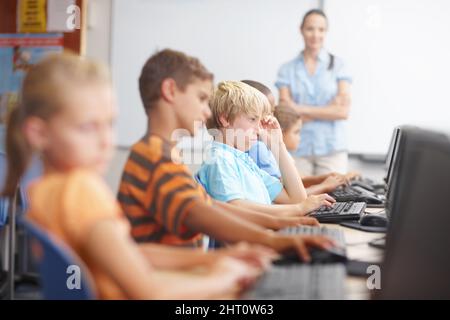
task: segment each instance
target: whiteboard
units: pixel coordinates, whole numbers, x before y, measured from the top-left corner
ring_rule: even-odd
[[[450,0],[394,0],[390,1],[380,0],[340,0],[338,1],[325,1],[325,9],[329,17],[330,27],[327,40],[327,47],[336,54],[344,57],[351,68],[354,79],[352,89],[352,111],[347,126],[349,147],[350,151],[364,153],[386,153],[393,127],[400,124],[413,124],[437,130],[450,131],[450,18]]]
[[[348,150],[353,153],[376,154],[386,153],[393,127],[400,124],[414,124],[436,129],[450,130],[450,104],[447,96],[450,71],[450,1],[446,0],[338,0],[323,1],[331,25],[325,47],[345,60],[354,78],[352,89],[352,110],[347,124]],[[138,79],[141,68],[149,56],[159,49],[170,48],[183,51],[199,58],[215,76],[215,81],[228,80],[254,79],[267,84],[277,96],[274,84],[277,72],[281,64],[293,58],[303,47],[298,28],[301,18],[306,11],[318,5],[319,1],[276,0],[116,0],[113,3],[111,45],[111,63],[113,76],[117,91],[120,110],[117,128],[119,146],[129,146],[141,137],[146,128],[146,119],[138,92]]]
[[[116,0],[113,3],[111,39],[112,43],[111,58],[112,73],[118,95],[119,113],[117,126],[118,144],[122,146],[129,146],[141,137],[146,128],[146,119],[138,92],[138,78],[143,64],[157,49],[170,48],[183,51],[190,55],[198,57],[208,69],[214,73],[215,81],[230,80],[255,79],[266,84],[276,93],[274,83],[278,69],[281,64],[293,58],[299,51],[302,45],[298,29],[303,13],[317,5],[318,1],[277,0]]]

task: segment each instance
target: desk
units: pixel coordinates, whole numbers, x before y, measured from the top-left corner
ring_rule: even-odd
[[[350,260],[358,260],[372,262],[381,262],[383,257],[384,250],[369,246],[368,242],[386,235],[383,233],[372,233],[344,227],[334,224],[322,224],[331,228],[340,228],[344,233],[347,249],[347,255]],[[346,283],[346,293],[347,299],[354,300],[369,299],[370,293],[366,285],[367,278],[351,276],[347,276]],[[369,208],[365,211],[372,213],[384,210],[379,208]]]

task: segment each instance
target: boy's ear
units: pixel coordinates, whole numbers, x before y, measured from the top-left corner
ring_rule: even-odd
[[[25,136],[30,143],[33,149],[37,151],[41,151],[45,149],[49,144],[47,124],[41,118],[35,117],[30,117],[24,122],[23,127],[23,132]]]
[[[165,100],[169,102],[171,102],[174,100],[177,88],[177,86],[175,80],[171,78],[167,78],[162,81],[161,86],[161,97]]]
[[[220,123],[220,125],[224,128],[225,128],[229,127],[230,123],[223,115],[220,115],[218,119]]]

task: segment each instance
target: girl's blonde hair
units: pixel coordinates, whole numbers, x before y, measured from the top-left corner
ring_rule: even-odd
[[[208,121],[207,124],[208,129],[215,128],[221,128],[222,125],[219,119],[222,115],[228,122],[233,122],[236,117],[242,114],[261,117],[270,114],[271,108],[269,101],[264,94],[249,85],[239,81],[223,81],[218,84],[214,91],[210,101],[210,105],[212,116]]]
[[[280,105],[275,108],[274,115],[277,119],[283,132],[287,131],[293,126],[301,119],[301,115],[300,114],[297,110],[290,106],[284,105]]]
[[[3,195],[12,197],[16,191],[18,184],[28,165],[33,152],[32,148],[23,134],[22,129],[25,120],[32,116],[47,120],[62,110],[62,101],[68,85],[75,87],[91,84],[95,82],[110,84],[110,77],[107,68],[88,59],[69,53],[52,54],[41,60],[29,70],[23,82],[18,104],[10,113],[7,124],[6,139],[7,167],[7,175]]]

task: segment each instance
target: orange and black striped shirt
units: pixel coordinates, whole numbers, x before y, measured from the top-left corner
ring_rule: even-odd
[[[132,235],[137,242],[155,242],[174,245],[197,246],[201,244],[202,235],[191,230],[184,223],[185,218],[197,198],[211,204],[210,199],[205,190],[194,180],[190,171],[186,166],[177,161],[173,161],[172,154],[174,155],[174,145],[160,137],[155,135],[148,135],[132,146],[130,154],[125,166],[120,185],[118,199],[132,226]]]

